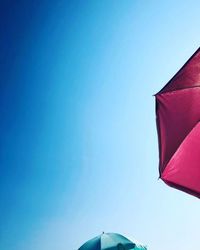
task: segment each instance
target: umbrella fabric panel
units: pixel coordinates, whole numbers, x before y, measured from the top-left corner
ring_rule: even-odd
[[[160,149],[159,151],[160,157],[159,170],[161,175],[165,168],[167,164],[178,148],[183,141],[200,119],[200,88],[198,87],[196,88],[186,89],[167,93],[156,96],[157,102],[157,123],[159,138],[159,145]]]
[[[190,193],[200,198],[200,171],[199,167],[200,159],[200,122],[195,126],[183,142],[174,155],[170,161],[162,174],[162,178],[166,183],[170,183],[175,185],[184,187],[186,192]]]
[[[168,83],[164,86],[159,93],[161,93],[173,91],[181,89],[190,88],[198,86],[200,86],[200,47],[183,66]]]
[[[133,243],[125,237],[119,234],[113,233],[105,233],[107,234],[102,234],[101,239],[101,245],[102,249],[106,249],[110,247],[115,246],[119,244],[123,244],[121,245],[129,247],[128,249],[130,249],[130,248],[135,246],[135,244]]]
[[[101,244],[100,237],[98,236],[88,241],[79,248],[79,250],[101,250]]]

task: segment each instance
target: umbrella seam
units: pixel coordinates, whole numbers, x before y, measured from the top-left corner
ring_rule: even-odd
[[[200,84],[199,86],[195,86],[189,87],[189,86],[184,88],[180,88],[175,90],[171,90],[170,92],[170,90],[168,91],[156,94],[155,96],[160,96],[165,94],[169,94],[175,92],[182,91],[186,90],[185,91],[196,88],[200,88]]]
[[[181,146],[182,144],[189,135],[199,122],[199,120],[191,129],[188,134],[184,137],[178,146],[173,154],[170,158],[165,164],[163,169],[161,173],[161,178],[162,180],[162,175],[164,171],[167,167],[170,162]]]

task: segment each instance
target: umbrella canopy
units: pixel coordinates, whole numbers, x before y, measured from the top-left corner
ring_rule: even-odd
[[[119,234],[113,233],[102,233],[102,234],[88,241],[79,248],[79,250],[132,250],[130,249],[139,250],[144,250],[148,249],[146,247],[139,244],[134,243],[125,237]]]
[[[160,177],[164,182],[170,186],[193,195],[200,198],[200,47],[167,84],[155,95],[156,99],[156,116],[159,145],[159,167]]]

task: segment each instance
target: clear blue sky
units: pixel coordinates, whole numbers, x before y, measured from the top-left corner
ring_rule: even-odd
[[[0,166],[1,170],[0,181],[0,250],[75,250],[85,241],[103,232],[119,232],[130,238],[135,238],[148,245],[149,250],[187,249],[199,249],[200,201],[196,198],[170,188],[158,180],[158,152],[153,95],[168,81],[199,46],[200,19],[199,15],[200,1],[164,1],[104,0],[82,1],[52,0],[17,1],[8,0],[0,2],[0,62],[1,81],[0,88]]]

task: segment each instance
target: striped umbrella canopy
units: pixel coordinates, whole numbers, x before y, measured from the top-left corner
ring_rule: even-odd
[[[131,241],[125,237],[119,234],[115,233],[102,233],[102,234],[90,240],[89,240],[81,246],[78,250],[147,250],[146,246],[144,246],[142,245]]]

